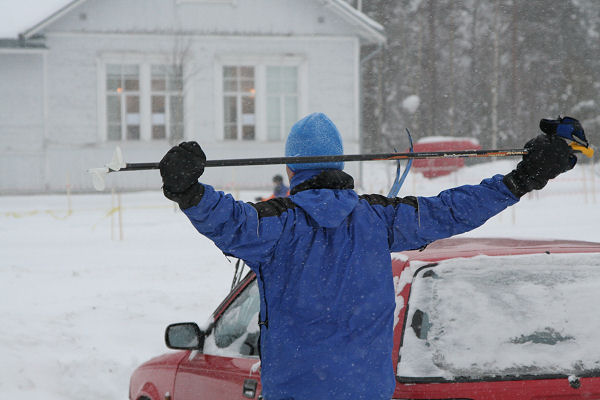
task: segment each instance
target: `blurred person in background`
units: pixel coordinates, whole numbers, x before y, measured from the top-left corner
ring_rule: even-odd
[[[273,186],[273,194],[268,197],[256,197],[254,201],[266,201],[278,197],[285,197],[289,196],[289,187],[286,186],[283,181],[283,177],[278,174],[272,177]]]

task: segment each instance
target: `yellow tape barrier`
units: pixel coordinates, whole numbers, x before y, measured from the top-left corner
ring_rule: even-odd
[[[0,213],[4,217],[17,218],[15,219],[30,217],[45,214],[50,216],[58,220],[65,220],[76,212],[72,210],[63,211],[53,210],[35,210],[19,212],[11,211]],[[144,206],[122,207],[122,210],[156,209],[165,208],[174,208],[170,205],[159,205],[154,206]],[[113,207],[108,210],[102,218],[106,218],[111,216],[119,210],[119,207]],[[107,208],[91,208],[79,210],[80,211],[105,211]]]
[[[19,218],[23,218],[33,216],[40,214],[46,214],[58,220],[65,220],[73,214],[73,211],[68,211],[63,215],[58,215],[59,211],[47,210],[32,210],[34,211],[20,212],[6,212],[2,215],[6,217]]]
[[[101,218],[92,226],[92,230],[95,230],[98,225],[99,224],[106,218],[107,218],[119,211],[119,207],[113,207]]]

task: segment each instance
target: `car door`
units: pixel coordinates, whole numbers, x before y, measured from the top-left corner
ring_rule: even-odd
[[[256,279],[248,279],[243,287],[233,298],[216,320],[211,331],[207,334],[202,351],[193,351],[180,364],[175,381],[174,400],[193,400],[210,399],[227,400],[250,399],[259,397],[260,390],[258,346],[259,336],[258,316],[260,304],[259,293]]]

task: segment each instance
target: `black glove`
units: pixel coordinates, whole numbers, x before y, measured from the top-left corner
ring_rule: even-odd
[[[520,197],[533,190],[538,190],[543,188],[549,180],[554,178],[560,174],[573,168],[578,160],[565,140],[556,135],[542,134],[526,143],[525,148],[527,152],[514,170],[505,176],[503,181],[515,196]]]
[[[176,146],[171,148],[162,159],[159,164],[160,171],[163,182],[163,192],[166,197],[173,201],[177,202],[182,209],[188,208],[197,204],[200,200],[204,192],[204,187],[198,183],[199,177],[203,174],[206,161],[206,156],[197,142],[184,142]]]

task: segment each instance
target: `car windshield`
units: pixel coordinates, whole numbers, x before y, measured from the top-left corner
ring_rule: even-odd
[[[600,321],[596,308],[600,301],[600,254],[542,254],[536,255],[501,257],[481,257],[447,260],[434,267],[420,269],[413,281],[397,372],[402,381],[432,380],[484,379],[492,376],[496,379],[511,376],[579,375],[600,370],[600,357],[597,338],[600,331]]]

